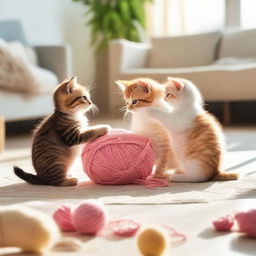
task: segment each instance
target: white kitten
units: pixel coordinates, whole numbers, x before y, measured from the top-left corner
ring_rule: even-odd
[[[168,81],[164,85],[166,93],[165,98],[166,102],[170,105],[170,110],[168,111],[158,108],[148,108],[148,113],[153,117],[160,121],[168,130],[170,135],[171,143],[173,150],[181,168],[180,173],[170,174],[170,180],[178,182],[201,182],[209,180],[228,180],[237,179],[237,175],[222,172],[222,158],[224,151],[224,137],[220,125],[214,117],[203,109],[203,101],[200,93],[196,87],[189,80],[168,77]]]

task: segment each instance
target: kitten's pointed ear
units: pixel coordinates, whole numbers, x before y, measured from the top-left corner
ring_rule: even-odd
[[[123,92],[126,88],[126,84],[125,81],[118,80],[114,82],[119,86],[119,87]]]
[[[149,93],[150,92],[152,88],[149,82],[142,80],[138,80],[137,83],[137,87],[142,89],[145,93]]]
[[[74,88],[76,87],[77,81],[77,76],[75,76],[71,78],[66,84],[65,88],[65,92],[66,94],[70,94],[72,93]]]
[[[168,82],[172,83],[177,91],[182,91],[184,87],[184,85],[181,79],[177,78],[167,77]]]

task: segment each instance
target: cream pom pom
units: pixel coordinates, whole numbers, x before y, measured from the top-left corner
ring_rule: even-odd
[[[61,235],[59,230],[54,220],[45,214],[37,210],[30,208],[18,205],[13,205],[11,206],[4,206],[0,207],[0,247],[17,247],[22,249],[28,252],[34,252],[38,253],[43,252],[60,242],[61,242]],[[67,244],[69,242],[64,242]]]
[[[168,248],[170,243],[170,240],[168,234],[166,230],[160,226],[147,226],[142,229],[139,233],[137,237],[137,245],[140,251],[143,256],[158,256],[163,255]]]

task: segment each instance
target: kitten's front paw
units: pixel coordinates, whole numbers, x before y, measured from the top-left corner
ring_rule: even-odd
[[[160,179],[168,179],[169,178],[167,174],[165,173],[155,173],[153,176],[153,178]]]
[[[168,168],[169,170],[172,169],[181,169],[181,168],[179,164],[177,161],[178,160],[172,159],[171,159],[168,164]]]
[[[174,173],[177,174],[183,174],[183,175],[187,173],[183,170],[181,169],[174,169]]]
[[[165,173],[165,174],[167,177],[171,175],[178,174],[182,174],[182,175],[186,174],[186,171],[181,168],[170,168],[172,169],[168,169]]]
[[[168,177],[167,173],[165,172],[167,171],[157,171],[157,169],[153,177],[153,178],[160,179],[167,179]]]
[[[109,132],[111,128],[109,125],[103,125],[105,126],[101,126],[101,127],[97,129],[97,137],[100,137],[108,133],[109,133]]]

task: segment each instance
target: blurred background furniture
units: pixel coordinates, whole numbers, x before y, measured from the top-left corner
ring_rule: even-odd
[[[256,29],[249,30],[240,30],[223,32],[219,31],[201,34],[172,37],[164,37],[152,38],[151,44],[136,43],[125,40],[114,40],[110,43],[109,50],[109,86],[111,107],[116,109],[123,105],[122,98],[117,96],[118,92],[118,88],[114,85],[114,81],[118,79],[122,80],[148,76],[160,81],[165,80],[167,76],[181,77],[191,80],[198,86],[206,101],[220,101],[225,103],[224,108],[224,121],[227,125],[230,120],[230,115],[229,102],[240,101],[248,101],[256,99]]]
[[[35,46],[34,48],[38,61],[38,66],[34,66],[35,73],[48,89],[47,92],[26,97],[17,93],[13,93],[1,90],[0,91],[0,115],[5,118],[6,122],[24,120],[35,119],[40,118],[52,112],[53,108],[52,99],[52,90],[59,82],[71,75],[71,52],[69,47],[64,45],[56,45],[54,46]],[[24,33],[22,25],[18,20],[11,20],[9,21],[0,21],[0,38],[1,38],[8,42],[18,41],[25,45],[29,46],[29,44]]]
[[[0,153],[4,150],[5,142],[5,123],[4,118],[0,116]]]

